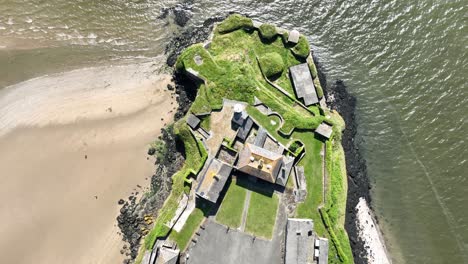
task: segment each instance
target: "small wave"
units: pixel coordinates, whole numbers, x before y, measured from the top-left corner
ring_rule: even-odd
[[[97,37],[97,35],[93,33],[89,33],[91,34],[88,34],[87,38],[90,39],[96,39]]]

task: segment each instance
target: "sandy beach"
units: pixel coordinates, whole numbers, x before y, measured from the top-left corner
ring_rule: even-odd
[[[0,215],[0,233],[1,263],[120,263],[124,258],[119,252],[123,245],[116,222],[119,208],[117,201],[136,192],[142,195],[154,170],[154,159],[146,157],[147,145],[158,136],[161,128],[172,120],[175,101],[166,87],[171,76],[155,74],[156,66],[150,63],[136,65],[90,68],[46,76],[20,83],[0,90]]]

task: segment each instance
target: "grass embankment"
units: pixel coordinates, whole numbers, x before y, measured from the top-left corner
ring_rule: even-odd
[[[285,122],[279,129],[282,134],[289,134],[295,129],[303,129],[314,130],[324,117],[314,115],[298,106],[293,99],[287,97],[266,82],[258,65],[257,58],[263,58],[273,63],[265,65],[270,72],[278,75],[276,81],[282,85],[289,93],[294,94],[287,70],[278,71],[281,68],[286,69],[294,65],[305,62],[305,58],[298,57],[293,48],[309,51],[308,43],[304,44],[301,42],[292,48],[280,38],[275,38],[270,42],[264,42],[258,31],[242,20],[241,26],[230,25],[239,19],[236,15],[235,19],[229,19],[219,24],[215,30],[212,42],[208,50],[198,43],[186,49],[178,59],[176,66],[178,71],[182,71],[189,68],[197,71],[199,75],[205,79],[206,83],[200,85],[196,101],[192,104],[191,111],[195,113],[206,113],[213,109],[218,109],[222,107],[222,99],[226,98],[253,103],[254,95],[269,107],[283,116]],[[197,64],[194,59],[199,57],[204,62],[200,65]]]
[[[338,258],[329,258],[329,263],[353,263],[353,258],[347,234],[344,228],[344,221],[346,205],[347,181],[344,153],[340,143],[341,139],[341,132],[344,128],[344,122],[337,112],[327,112],[326,114],[330,116],[329,122],[333,124],[333,135],[332,139],[326,142],[326,168],[328,177],[326,182],[327,190],[325,194],[325,202],[323,195],[323,185],[322,166],[323,158],[320,153],[324,143],[310,135],[310,133],[297,132],[293,134],[294,137],[301,140],[305,145],[307,153],[301,161],[300,165],[304,166],[308,193],[305,201],[297,206],[296,217],[305,218],[310,218],[314,220],[314,229],[319,235],[328,237],[331,240],[333,247],[330,247],[330,256],[338,255]],[[320,212],[316,209],[323,205],[323,207]]]
[[[186,159],[183,168],[172,176],[173,183],[172,184],[172,190],[170,195],[165,202],[164,206],[159,210],[154,227],[151,231],[145,238],[144,243],[144,247],[149,250],[152,248],[157,238],[162,237],[168,234],[169,228],[165,224],[171,220],[174,216],[179,203],[181,196],[184,191],[184,185],[186,178],[192,175],[196,175],[201,169],[207,157],[206,151],[199,141],[193,136],[185,122],[185,119],[180,119],[174,126],[174,132],[178,139],[184,143]]]
[[[250,201],[247,217],[245,231],[254,235],[268,239],[272,238],[273,231],[275,226],[279,200],[278,196],[273,193],[271,197],[258,192],[252,191]]]
[[[346,208],[347,188],[347,177],[344,151],[341,145],[341,132],[344,128],[344,121],[338,113],[334,112],[330,112],[330,122],[334,124],[334,130],[332,139],[326,142],[326,168],[328,175],[328,187],[326,201],[324,206],[320,211],[324,223],[328,230],[329,236],[333,243],[337,254],[341,262],[335,263],[353,263],[353,257],[348,236],[344,228]]]
[[[180,232],[176,232],[175,230],[171,231],[170,238],[176,242],[178,246],[182,251],[185,250],[190,241],[191,238],[202,222],[208,214],[212,208],[212,204],[208,202],[204,202],[203,200],[199,200],[194,211],[190,215]]]
[[[242,217],[246,195],[246,189],[236,184],[236,180],[232,180],[229,186],[225,196],[217,213],[216,217],[216,221],[220,223],[230,227],[237,228],[241,225]]]

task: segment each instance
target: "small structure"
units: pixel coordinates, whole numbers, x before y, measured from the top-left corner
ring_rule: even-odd
[[[289,32],[288,41],[290,43],[297,44],[299,40],[300,34],[297,30],[292,30]]]
[[[168,248],[163,246],[158,249],[158,253],[157,255],[155,264],[177,264],[180,251],[177,249]]]
[[[285,264],[306,264],[313,263],[314,259],[314,246],[313,223],[313,219],[306,219],[288,218],[286,229],[285,261]]]
[[[321,136],[327,139],[329,139],[331,137],[332,131],[332,126],[329,124],[325,122],[322,122],[317,128],[314,132]]]
[[[157,240],[155,246],[150,254],[145,256],[142,262],[144,264],[177,264],[179,256],[180,250],[176,248],[178,246],[173,242],[165,240]]]
[[[283,165],[278,175],[276,180],[276,184],[283,186],[286,186],[286,184],[288,180],[290,174],[294,163],[294,158],[287,156],[283,156]]]
[[[306,106],[309,106],[313,104],[317,104],[319,102],[315,87],[310,72],[309,67],[307,63],[297,65],[293,66],[289,69],[292,79],[297,97],[303,99]]]
[[[295,180],[295,188],[293,192],[295,197],[295,202],[303,202],[305,199],[307,194],[307,190],[305,177],[304,172],[304,167],[300,166],[296,166],[294,170]]]
[[[272,152],[262,148],[249,143],[247,143],[244,148],[239,155],[239,159],[237,165],[238,170],[250,175],[272,183],[275,183],[279,172],[283,164],[283,156]]]
[[[210,161],[209,165],[199,174],[203,176],[202,177],[196,190],[196,195],[211,202],[216,203],[219,197],[219,196],[225,185],[227,180],[231,174],[232,168],[231,166],[215,158]]]
[[[318,260],[318,264],[327,264],[328,262],[328,248],[329,246],[328,239],[324,238],[320,238],[315,241],[319,241],[318,246],[315,247],[318,248],[319,252]]]
[[[247,117],[242,125],[239,128],[236,137],[240,140],[244,142],[247,138],[254,124],[253,120],[248,116]]]
[[[263,147],[267,138],[268,134],[266,130],[262,127],[260,127],[257,132],[257,134],[254,140],[254,145],[258,146],[259,147]]]
[[[192,114],[189,114],[186,121],[189,126],[194,130],[196,130],[199,125],[201,121],[199,118]]]

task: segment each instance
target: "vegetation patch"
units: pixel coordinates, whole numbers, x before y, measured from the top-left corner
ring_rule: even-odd
[[[277,35],[277,31],[275,26],[270,24],[264,23],[259,28],[259,32],[262,39],[268,41],[272,41]]]
[[[237,229],[240,225],[242,220],[242,215],[244,207],[244,203],[246,195],[246,189],[236,184],[236,180],[232,180],[229,186],[226,194],[223,200],[216,216],[216,221],[220,223]]]
[[[244,28],[245,29],[252,29],[253,27],[253,23],[251,19],[240,15],[238,14],[235,14],[231,15],[218,25],[216,28],[219,33],[226,33],[234,31],[240,29]]]
[[[308,42],[306,38],[302,35],[301,35],[297,44],[292,48],[292,52],[297,56],[303,59],[306,59],[308,56],[310,52],[310,47]]]
[[[271,78],[279,75],[283,72],[284,68],[284,63],[281,56],[277,53],[273,52],[269,53],[267,53],[258,58],[263,72],[267,78]]]
[[[171,232],[170,237],[172,239],[176,242],[179,248],[183,250],[187,247],[193,235],[199,227],[212,208],[212,205],[208,202],[201,201],[197,203],[196,207],[193,211],[188,218],[181,231],[177,232],[174,230]]]
[[[312,81],[314,82],[315,89],[316,87],[317,96],[320,98],[322,98],[324,94],[320,82],[318,78],[316,78]]]
[[[339,257],[343,263],[352,263],[353,258],[348,237],[344,228],[346,204],[347,183],[345,162],[343,149],[339,141],[326,141],[326,162],[329,181],[328,186],[327,199],[324,207],[321,211],[322,217],[335,246]]]
[[[277,211],[279,202],[278,195],[274,194],[270,197],[254,191],[251,194],[250,203],[248,211],[245,230],[253,235],[269,239],[271,239],[273,232],[276,220]]]
[[[171,194],[167,199],[164,205],[159,211],[153,228],[149,234],[145,238],[144,244],[145,248],[149,250],[153,248],[154,244],[158,237],[162,237],[168,235],[169,229],[165,224],[171,220],[174,216],[181,196],[184,191],[184,180],[191,174],[197,174],[202,168],[207,157],[207,153],[203,146],[193,135],[185,122],[185,118],[183,118],[174,125],[174,132],[178,139],[184,143],[185,153],[186,159],[183,168],[172,176],[173,181]]]

